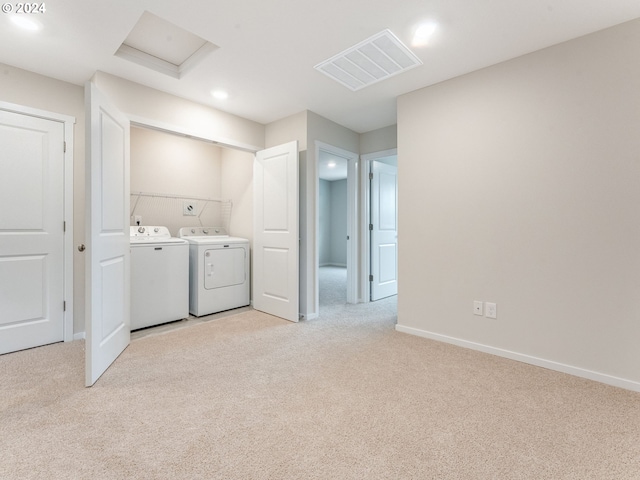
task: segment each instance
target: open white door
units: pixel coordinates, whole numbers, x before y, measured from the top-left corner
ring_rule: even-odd
[[[91,387],[130,342],[130,256],[129,221],[129,120],[113,106],[107,97],[98,90],[94,84],[89,82],[85,88],[85,97],[87,126],[86,193],[87,228],[86,239],[88,257],[86,261],[86,385]]]
[[[397,294],[397,179],[397,167],[379,162],[372,161],[371,192],[371,300],[374,301],[386,297]]]
[[[295,322],[299,320],[299,223],[298,204],[299,200],[298,169],[298,150],[297,141],[257,152],[254,164],[253,190],[254,200],[253,290],[253,305],[255,309]]]

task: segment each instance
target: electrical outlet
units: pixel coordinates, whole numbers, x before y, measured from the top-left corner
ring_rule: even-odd
[[[495,303],[491,303],[487,302],[486,305],[486,317],[489,318],[496,319],[497,317],[497,306]]]
[[[134,221],[135,225],[141,225],[142,221],[142,216],[140,215],[135,215],[134,217]]]
[[[183,215],[186,216],[194,216],[196,215],[197,207],[197,203],[195,202],[189,201],[185,201],[183,205]]]
[[[477,315],[482,316],[483,314],[483,302],[481,301],[474,301],[474,315]]]

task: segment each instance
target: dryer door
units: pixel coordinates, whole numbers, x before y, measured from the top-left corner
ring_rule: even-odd
[[[206,250],[204,254],[204,286],[207,290],[243,284],[247,279],[245,273],[246,251],[244,248],[231,246],[227,247],[220,246],[216,246]]]

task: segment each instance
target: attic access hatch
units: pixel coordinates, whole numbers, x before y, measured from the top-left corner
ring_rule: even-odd
[[[314,68],[352,90],[356,91],[406,71],[417,66],[422,65],[422,61],[389,30],[387,29],[336,55],[315,66]]]
[[[219,47],[194,34],[183,29],[150,13],[145,11],[140,18],[128,36],[114,55],[178,79]]]

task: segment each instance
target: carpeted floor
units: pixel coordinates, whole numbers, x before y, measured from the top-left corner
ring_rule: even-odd
[[[56,345],[0,356],[0,479],[482,479],[640,479],[640,394],[493,356],[395,332],[395,296],[369,305],[325,305],[318,319],[293,324],[250,309],[211,320],[138,336],[92,389],[83,387],[83,341]]]
[[[327,266],[323,266],[319,268],[319,300],[320,308],[334,306],[345,305],[347,302],[347,269],[343,267]]]

